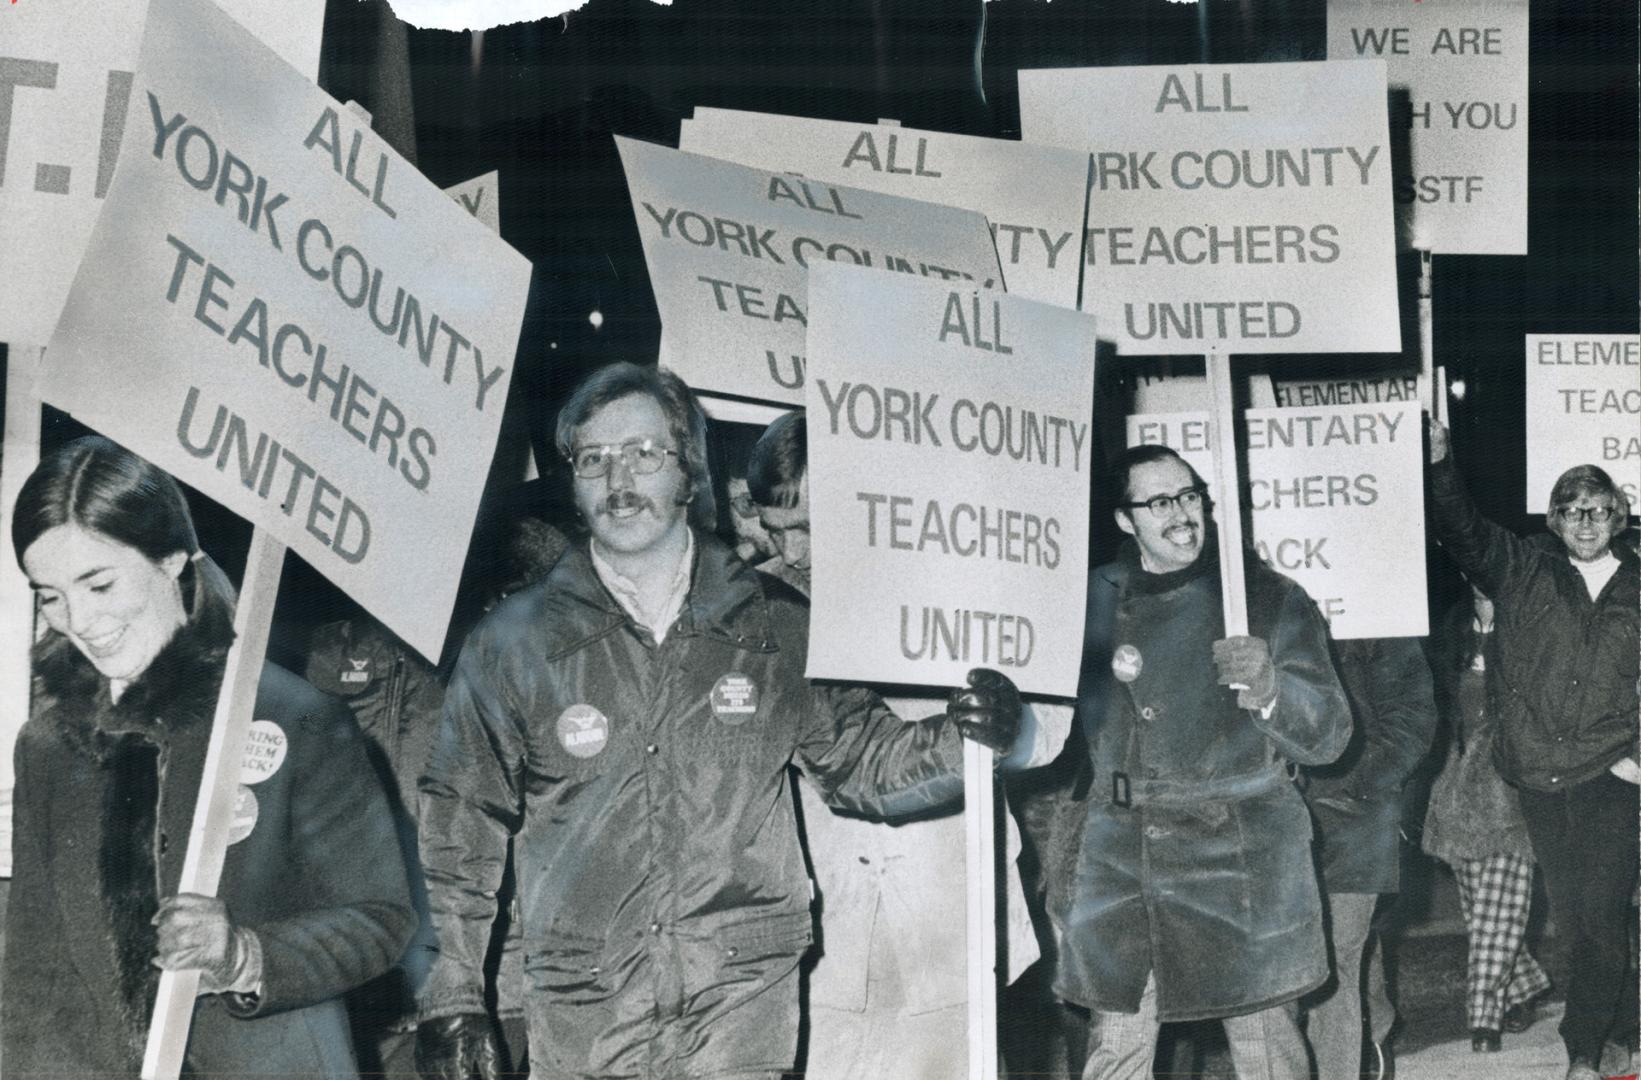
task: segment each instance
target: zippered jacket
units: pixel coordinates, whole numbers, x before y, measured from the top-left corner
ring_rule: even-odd
[[[1488,709],[1495,719],[1494,761],[1502,778],[1516,786],[1543,792],[1557,792],[1598,776],[1622,757],[1638,755],[1641,730],[1638,676],[1641,672],[1641,574],[1635,549],[1621,539],[1612,545],[1621,565],[1594,601],[1559,538],[1548,534],[1526,540],[1485,519],[1469,497],[1450,456],[1429,469],[1429,490],[1433,524],[1441,543],[1472,582],[1494,601],[1496,662],[1487,671]]]
[[[809,884],[794,817],[786,766],[795,760],[835,807],[883,818],[918,813],[951,803],[961,795],[961,742],[955,726],[943,719],[905,724],[869,689],[807,681],[808,606],[798,593],[744,565],[717,539],[698,533],[690,589],[683,609],[660,645],[626,613],[598,579],[584,542],[569,551],[543,582],[511,596],[482,621],[466,641],[447,690],[443,726],[421,786],[421,850],[441,953],[421,998],[424,1017],[482,1011],[482,967],[507,840],[514,836],[533,1069],[544,1075],[675,1077],[780,1070],[792,1066],[799,1016],[768,989],[790,976],[813,936]]]

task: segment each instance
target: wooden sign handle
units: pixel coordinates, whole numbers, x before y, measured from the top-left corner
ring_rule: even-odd
[[[968,1080],[996,1080],[998,1073],[997,1020],[997,962],[998,958],[996,892],[997,856],[995,829],[995,794],[992,750],[971,740],[964,740],[966,888],[967,892]]]
[[[1239,480],[1235,447],[1233,389],[1229,357],[1215,350],[1206,357],[1213,412],[1209,430],[1214,474],[1215,516],[1218,537],[1225,632],[1227,636],[1245,636],[1248,631]]]
[[[1418,312],[1420,348],[1422,405],[1427,415],[1436,416],[1437,407],[1435,391],[1433,337],[1433,255],[1429,250],[1419,249],[1418,254],[1420,261],[1420,270],[1418,282]]]
[[[0,807],[5,816],[0,842],[6,843],[0,877],[10,877],[11,800],[13,749],[17,735],[28,716],[30,704],[30,662],[35,622],[35,600],[11,543],[11,515],[22,486],[40,461],[41,405],[35,386],[43,351],[40,347],[11,344],[7,353],[2,470],[0,474],[0,696],[0,770],[6,789]]]
[[[244,578],[234,615],[235,640],[228,654],[178,888],[182,892],[215,897],[224,863],[242,760],[268,644],[272,618],[286,548],[261,527],[254,528]],[[176,1080],[180,1073],[188,1039],[199,978],[198,970],[162,972],[141,1071],[142,1080]]]

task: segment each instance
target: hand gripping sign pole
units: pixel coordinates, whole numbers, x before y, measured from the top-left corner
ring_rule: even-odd
[[[1418,283],[1418,309],[1421,371],[1421,402],[1427,415],[1434,416],[1436,411],[1433,342],[1433,253],[1427,249],[1419,249],[1417,253],[1420,261],[1420,269]]]
[[[968,739],[964,740],[965,834],[967,902],[968,1080],[996,1080],[998,1073],[997,1034],[997,963],[998,953],[996,897],[997,855],[995,817],[994,757],[990,748]]]
[[[5,790],[0,792],[0,811],[5,815],[0,833],[0,876],[10,877],[10,790],[16,779],[11,775],[12,745],[28,714],[30,699],[30,660],[34,623],[34,600],[26,578],[19,567],[11,539],[10,514],[24,481],[31,475],[40,459],[41,403],[34,385],[43,352],[39,347],[12,344],[8,351],[4,413],[3,463],[0,470],[0,548],[0,695],[0,776]]]
[[[268,642],[273,612],[286,548],[261,526],[254,528],[234,618],[235,639],[228,654],[181,874],[177,891],[215,896],[225,860],[244,750]],[[162,972],[141,1071],[142,1080],[175,1080],[179,1075],[188,1039],[200,974],[198,970]]]
[[[1226,636],[1245,636],[1248,630],[1238,472],[1235,449],[1233,395],[1229,356],[1215,350],[1206,357],[1213,412],[1209,430],[1213,459],[1215,502],[1225,629]]]

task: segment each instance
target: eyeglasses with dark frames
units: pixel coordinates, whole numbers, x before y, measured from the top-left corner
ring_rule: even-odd
[[[1556,515],[1567,525],[1583,522],[1592,522],[1596,524],[1605,524],[1616,512],[1616,508],[1610,504],[1590,507],[1565,506],[1556,508]]]
[[[1203,504],[1206,488],[1196,484],[1173,494],[1160,494],[1140,502],[1127,502],[1118,505],[1131,510],[1146,507],[1155,518],[1165,518],[1170,515],[1176,505],[1185,510],[1194,510]]]

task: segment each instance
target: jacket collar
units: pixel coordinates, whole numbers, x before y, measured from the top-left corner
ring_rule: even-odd
[[[1111,584],[1135,593],[1148,594],[1166,593],[1208,574],[1218,575],[1218,548],[1217,533],[1212,523],[1205,525],[1203,546],[1198,558],[1188,567],[1159,574],[1146,571],[1141,563],[1138,543],[1131,536],[1123,541],[1113,562],[1108,565],[1104,575]]]
[[[694,529],[695,550],[688,595],[680,613],[678,634],[714,637],[743,648],[770,650],[775,648],[767,602],[756,571],[739,560],[727,546],[710,534]],[[592,565],[588,540],[582,539],[569,549],[547,579],[581,624],[568,647],[575,648],[624,624],[638,628],[601,581]]]
[[[35,648],[36,695],[42,713],[55,712],[52,723],[69,745],[98,761],[107,761],[121,735],[134,734],[157,738],[156,723],[162,719],[171,734],[213,721],[225,656],[233,640],[232,613],[222,604],[208,602],[203,610],[177,631],[138,678],[131,681],[117,703],[110,700],[107,680],[71,643],[52,633]]]

